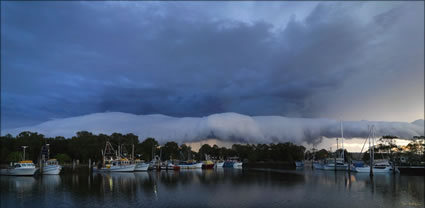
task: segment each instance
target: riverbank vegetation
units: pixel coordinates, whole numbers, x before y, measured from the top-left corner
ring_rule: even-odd
[[[106,141],[110,141],[116,150],[119,144],[122,146],[122,152],[124,156],[130,157],[134,146],[135,157],[149,162],[155,155],[160,157],[163,160],[175,159],[180,160],[187,160],[191,159],[200,160],[211,159],[222,160],[236,158],[246,162],[257,163],[255,162],[266,163],[282,162],[291,163],[297,160],[310,159],[314,158],[317,160],[335,156],[332,153],[324,149],[316,151],[306,151],[305,147],[290,143],[264,144],[234,144],[231,148],[219,147],[216,145],[211,146],[207,144],[202,145],[198,152],[194,152],[189,146],[171,141],[161,145],[153,138],[146,138],[140,143],[138,136],[130,133],[126,134],[114,133],[110,135],[102,134],[94,134],[90,132],[84,131],[77,132],[76,135],[70,138],[65,138],[60,136],[52,138],[38,133],[25,131],[15,136],[9,135],[0,136],[0,163],[4,164],[22,159],[22,150],[21,146],[29,146],[26,150],[26,158],[36,162],[39,159],[41,147],[46,144],[50,145],[50,156],[57,159],[62,163],[70,163],[73,159],[78,160],[82,163],[87,163],[90,158],[93,161],[101,161],[102,158],[101,151],[105,146]],[[411,143],[405,146],[397,146],[394,141],[398,137],[390,136],[384,136],[379,139],[379,144],[375,146],[375,159],[385,158],[402,163],[402,158],[407,158],[409,162],[419,163],[424,160],[424,137],[414,137]],[[361,159],[365,161],[369,161],[369,152],[365,151],[362,158],[352,158],[351,154],[345,151],[346,159]]]
[[[263,144],[234,144],[231,148],[219,147],[216,145],[211,146],[207,144],[202,145],[198,152],[194,152],[189,146],[171,141],[161,145],[153,138],[147,138],[140,142],[138,136],[131,134],[126,134],[114,133],[110,135],[102,134],[97,135],[90,132],[84,131],[77,132],[75,136],[68,138],[58,136],[53,138],[45,136],[36,132],[30,132],[26,131],[21,133],[16,136],[8,135],[0,137],[0,144],[1,148],[0,157],[0,163],[7,163],[20,160],[22,157],[22,151],[21,146],[29,146],[26,150],[26,159],[37,161],[39,158],[41,147],[46,144],[50,145],[50,156],[57,159],[62,163],[68,163],[75,159],[82,163],[87,163],[90,158],[93,161],[100,161],[102,157],[101,152],[107,140],[117,149],[118,145],[122,145],[122,152],[124,156],[130,157],[134,146],[135,157],[148,161],[152,160],[153,156],[157,155],[163,160],[175,159],[180,160],[187,160],[192,159],[201,160],[205,160],[207,157],[211,159],[223,159],[237,158],[241,160],[253,162],[261,161],[274,162],[292,162],[296,160],[302,160],[304,156],[305,147],[296,145],[291,143]]]
[[[390,136],[384,136],[379,139],[379,144],[375,145],[374,150],[374,159],[388,159],[393,162],[397,165],[424,165],[425,160],[424,156],[425,144],[425,136],[414,136],[408,144],[403,146],[401,145],[396,145],[395,140],[399,137],[388,135]],[[365,161],[370,161],[370,153],[368,149],[363,155],[362,160]]]

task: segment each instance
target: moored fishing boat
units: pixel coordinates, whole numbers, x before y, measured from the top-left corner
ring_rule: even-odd
[[[218,161],[215,163],[215,167],[218,168],[223,168],[224,162],[225,161]]]
[[[330,170],[345,171],[349,170],[349,164],[347,163],[345,163],[345,155],[344,142],[343,125],[341,120],[340,124],[341,138],[342,143],[342,147],[341,152],[339,156],[335,158],[328,158],[327,157],[326,162],[323,167],[324,170]],[[338,137],[337,140],[337,150],[338,150]],[[337,151],[336,152],[335,150],[335,154],[338,154]]]
[[[16,163],[11,163],[9,168],[4,169],[0,169],[0,175],[20,176],[33,176],[38,169],[38,168],[35,167],[34,163],[30,160],[25,160],[25,149],[29,146],[22,146],[23,150],[23,156],[22,158],[23,160]]]
[[[182,162],[181,162],[177,165],[182,169],[201,169],[203,163],[197,163],[194,161],[184,161]]]
[[[297,168],[304,167],[304,162],[302,161],[295,161],[295,164]]]
[[[331,170],[344,171],[348,170],[348,164],[346,163],[344,163],[344,159],[342,158],[328,158],[325,160],[325,164],[323,166],[323,170]],[[336,160],[336,164],[335,162]]]
[[[351,162],[354,168],[357,167],[364,167],[365,165],[363,161],[359,160],[352,160]]]
[[[134,162],[136,166],[135,167],[134,171],[148,171],[149,165],[149,163],[145,163],[143,160],[139,160],[137,158]]]
[[[331,170],[344,171],[348,170],[348,164],[342,163],[344,162],[338,162],[338,161],[335,163],[329,163],[324,165],[323,168],[325,170]]]
[[[58,162],[56,159],[50,159],[46,161],[45,161],[42,168],[42,174],[49,175],[58,175],[62,169],[62,167]]]
[[[317,170],[322,170],[324,168],[322,164],[318,161],[313,161],[312,165],[313,163],[313,168]]]
[[[123,158],[119,159],[115,159],[107,161],[106,160],[105,166],[98,168],[100,167],[94,167],[93,171],[106,172],[132,172],[135,170],[136,164],[130,164],[130,161],[126,158]]]
[[[16,163],[12,163],[12,166],[6,169],[0,169],[0,175],[21,176],[33,176],[38,169],[39,168],[36,168],[33,162],[29,160],[24,160]]]
[[[225,161],[223,165],[224,168],[233,168],[235,162],[230,160],[229,161]]]
[[[388,166],[373,166],[373,173],[388,173],[392,172],[392,167]],[[366,166],[362,167],[355,167],[354,172],[361,173],[370,173],[370,166]]]
[[[160,169],[160,162],[159,157],[158,159],[156,155],[149,163],[149,166],[148,170],[156,170]]]
[[[243,168],[243,163],[241,162],[234,162],[233,167],[234,168],[238,168],[239,169]]]
[[[354,171],[360,173],[369,173],[373,176],[373,173],[389,173],[393,171],[393,168],[389,161],[385,159],[377,160],[374,159],[375,151],[374,153],[375,146],[374,137],[374,125],[368,127],[369,133],[369,135],[365,142],[369,139],[369,144],[370,164],[372,165],[368,166],[358,167],[354,167]]]
[[[202,168],[203,169],[213,169],[214,167],[214,162],[210,160],[205,160],[207,161],[203,161]]]
[[[107,141],[106,144],[104,152],[102,149],[103,161],[103,163],[98,166],[93,168],[94,171],[103,172],[131,172],[135,170],[136,164],[131,164],[129,160],[127,158],[121,157],[120,151],[116,152],[114,150],[111,143]],[[120,150],[120,148],[117,149]]]
[[[40,173],[44,175],[58,175],[62,169],[62,168],[61,164],[60,166],[57,160],[53,158],[50,158],[50,146],[48,143],[41,148],[41,152],[40,169]]]
[[[389,173],[393,171],[393,168],[390,163],[386,160],[384,161],[376,161],[373,166],[373,173]],[[365,166],[361,167],[356,167],[354,168],[354,172],[363,173],[370,173],[371,170],[369,169],[372,167],[368,166]]]
[[[161,166],[161,170],[176,170],[174,171],[180,170],[180,166],[174,164],[171,162],[168,161],[164,162]]]

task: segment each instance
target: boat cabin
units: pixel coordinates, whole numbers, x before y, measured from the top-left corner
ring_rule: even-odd
[[[26,161],[21,161],[17,163],[16,163],[12,166],[15,168],[31,168],[35,167],[35,166],[32,161],[28,160],[24,160]]]
[[[55,159],[50,159],[46,161],[46,165],[58,165],[58,161]]]

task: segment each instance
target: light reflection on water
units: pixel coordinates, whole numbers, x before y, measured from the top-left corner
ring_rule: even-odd
[[[126,207],[130,206],[145,207],[343,207],[424,207],[424,178],[420,176],[404,176],[388,174],[377,174],[372,178],[367,174],[356,174],[343,172],[300,170],[291,170],[275,172],[233,169],[202,170],[161,171],[129,173],[89,173],[87,169],[82,169],[77,173],[67,169],[64,175],[56,176],[15,177],[1,176],[1,207]]]

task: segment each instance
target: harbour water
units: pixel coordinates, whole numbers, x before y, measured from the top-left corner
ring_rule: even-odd
[[[60,175],[21,177],[1,176],[1,207],[43,207],[47,208],[74,207],[180,207],[324,207],[424,207],[424,177],[386,174],[377,174],[372,178],[367,174],[326,171],[313,171],[307,168],[303,170],[267,171],[232,169],[164,171],[156,171],[132,173],[90,173],[86,168],[78,171],[66,170]]]

